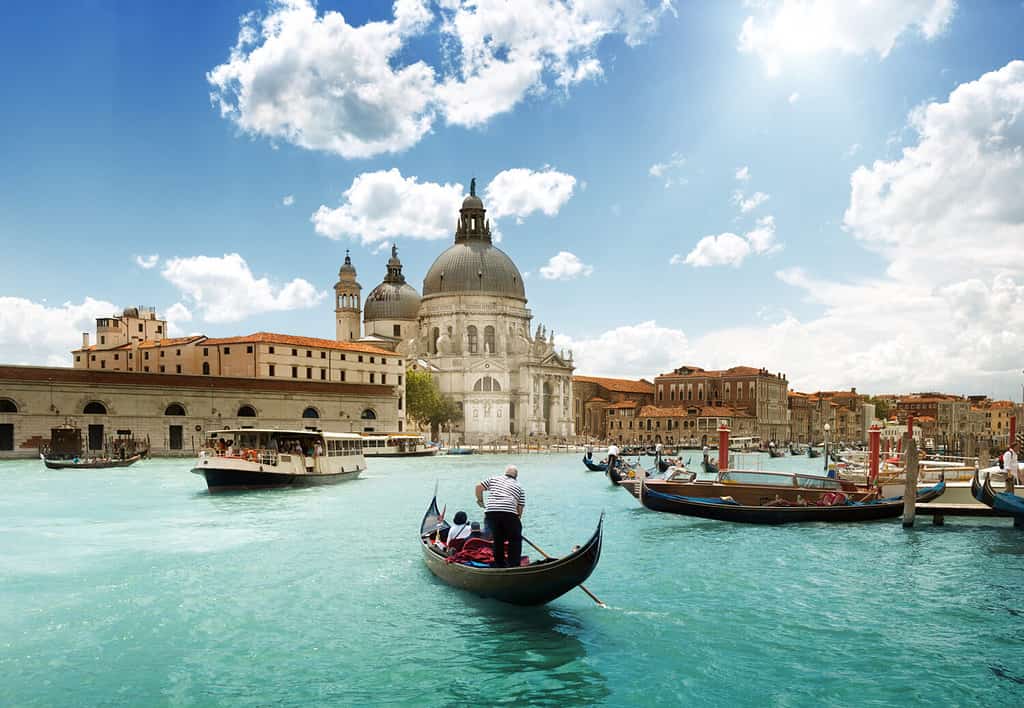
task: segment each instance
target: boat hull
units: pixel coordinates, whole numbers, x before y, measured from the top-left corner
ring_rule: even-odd
[[[368,449],[364,449],[363,456],[367,458],[374,457],[384,458],[399,457],[430,457],[438,454],[438,448],[429,449],[407,452],[374,452]]]
[[[607,472],[607,463],[598,463],[594,462],[586,457],[583,457],[583,462],[586,468],[590,471],[594,471]]]
[[[428,511],[421,526],[420,546],[424,561],[429,571],[436,577],[447,584],[483,597],[521,606],[543,605],[556,599],[586,581],[596,567],[601,553],[603,529],[603,514],[593,535],[581,548],[565,557],[514,568],[480,568],[447,562],[442,553],[429,543],[429,530],[434,527],[438,514],[435,500]]]
[[[192,472],[205,478],[208,488],[211,492],[237,490],[277,488],[331,484],[357,478],[361,470],[332,474],[298,474],[208,467],[206,468],[194,468]]]
[[[44,457],[42,458],[45,466],[49,469],[57,470],[74,469],[102,469],[127,467],[142,459],[142,455],[136,455],[122,460],[111,460],[102,462],[84,463],[75,463],[69,460],[50,460]]]

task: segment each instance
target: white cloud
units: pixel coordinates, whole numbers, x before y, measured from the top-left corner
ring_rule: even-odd
[[[667,161],[653,164],[649,169],[649,175],[658,178],[664,178],[664,185],[666,189],[678,184],[688,184],[685,178],[678,176],[678,173],[686,163],[686,158],[679,153],[675,151]]]
[[[789,95],[788,99],[788,103],[794,104],[800,100],[800,95],[798,92],[794,92]]]
[[[182,326],[184,323],[191,322],[193,318],[192,312],[184,305],[180,302],[176,302],[165,311],[164,316],[168,324],[168,336],[175,337],[183,336],[186,333]]]
[[[751,247],[746,239],[733,233],[728,232],[717,235],[704,236],[684,259],[678,253],[669,260],[672,265],[683,263],[697,267],[705,267],[723,265],[731,265],[738,268],[751,252]]]
[[[144,269],[152,269],[159,263],[159,255],[157,254],[145,255],[147,256],[139,255],[134,256],[134,260],[138,266]]]
[[[403,177],[397,168],[392,170],[360,174],[344,193],[341,206],[333,209],[322,204],[311,218],[317,233],[333,239],[349,238],[358,239],[364,244],[382,243],[403,237],[428,240],[450,238],[454,232],[459,209],[465,194],[462,184],[422,182],[416,177]],[[513,215],[518,221],[538,211],[553,217],[573,195],[576,178],[548,167],[538,171],[521,168],[505,170],[497,174],[484,190],[494,240],[501,242],[502,234],[496,219]]]
[[[521,168],[508,169],[497,174],[486,187],[484,195],[485,204],[491,217],[497,219],[506,216],[514,216],[519,220],[539,210],[547,216],[555,216],[564,204],[572,197],[576,181],[574,176],[560,172],[550,167],[538,171]]]
[[[955,0],[901,0],[897,2],[855,2],[848,0],[779,0],[764,3],[759,14],[748,16],[743,24],[738,43],[739,51],[759,55],[769,75],[779,74],[786,60],[827,51],[856,55],[874,53],[884,60],[902,35],[913,32],[931,40],[940,35],[948,28],[955,11]]]
[[[397,168],[362,174],[354,179],[350,187],[344,192],[342,205],[334,210],[322,204],[311,218],[317,233],[336,240],[345,237],[358,239],[364,244],[384,242],[400,237],[431,240],[450,237],[454,232],[455,224],[464,193],[462,184],[439,184],[419,181],[417,177],[403,177]]]
[[[753,252],[759,254],[770,253],[775,252],[781,249],[781,245],[777,244],[775,240],[775,225],[773,216],[769,215],[757,220],[755,228],[745,234],[745,237],[750,244]]]
[[[755,209],[770,198],[768,194],[758,191],[747,198],[741,190],[736,190],[733,194],[732,200],[740,209],[741,213],[747,213]]]
[[[561,251],[556,255],[551,257],[546,265],[538,269],[543,279],[552,280],[569,280],[581,276],[587,277],[593,273],[593,267],[583,263],[573,252]]]
[[[72,365],[71,350],[81,347],[81,333],[94,331],[96,317],[108,317],[118,312],[118,308],[112,303],[87,297],[79,304],[68,302],[56,307],[18,297],[0,296],[0,360],[6,363],[57,366],[68,366]]]
[[[295,201],[294,195],[287,195],[282,198],[282,205],[287,207],[293,205]]]
[[[327,292],[319,292],[307,280],[296,278],[282,285],[275,285],[266,277],[256,278],[243,258],[237,252],[220,257],[200,256],[184,258],[173,258],[166,261],[161,275],[177,288],[188,303],[201,314],[204,321],[212,323],[235,322],[256,314],[274,311],[285,311],[313,307],[327,298]],[[179,315],[188,308],[183,306],[174,313]]]
[[[742,166],[736,170],[735,175],[735,179],[738,181],[748,181],[751,177],[750,171],[748,166]]]
[[[673,10],[671,0],[602,0],[596,3],[566,3],[554,0],[441,0],[437,16],[426,0],[394,0],[394,19],[350,26],[341,12],[327,10],[320,15],[311,0],[282,0],[272,3],[265,14],[250,13],[243,17],[237,41],[226,62],[208,72],[212,103],[245,133],[356,159],[401,151],[419,142],[441,115],[451,124],[477,126],[511,109],[528,94],[543,95],[552,84],[562,90],[604,74],[597,46],[609,35],[622,35],[630,47],[654,32],[661,14]],[[432,58],[437,52],[426,43],[439,35],[442,71],[413,55],[418,50]],[[439,33],[430,33],[440,19]]]
[[[578,374],[588,375],[652,379],[657,374],[671,370],[691,358],[688,339],[682,331],[658,326],[654,320],[631,325],[620,326],[592,338],[577,339],[564,335],[555,335],[556,347],[572,349]]]

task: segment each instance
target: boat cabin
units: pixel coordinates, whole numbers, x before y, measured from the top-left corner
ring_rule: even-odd
[[[357,456],[362,454],[362,437],[352,433],[335,433],[305,430],[289,430],[244,428],[235,430],[230,429],[209,432],[204,449],[205,454],[226,457],[238,457],[256,460],[263,464],[275,464],[279,456],[299,456],[308,458]]]

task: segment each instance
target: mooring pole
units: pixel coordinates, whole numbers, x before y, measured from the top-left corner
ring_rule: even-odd
[[[719,439],[719,453],[718,466],[720,471],[725,471],[729,466],[729,446],[730,430],[727,424],[723,420],[718,427]]]
[[[869,430],[869,462],[868,485],[870,486],[876,483],[879,475],[880,451],[880,439],[881,431],[877,424],[873,424]]]
[[[904,445],[905,453],[905,466],[904,507],[902,524],[904,528],[913,528],[916,508],[918,469],[918,455],[915,441],[912,435],[907,435]]]

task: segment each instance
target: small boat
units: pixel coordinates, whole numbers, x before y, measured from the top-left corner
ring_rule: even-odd
[[[363,456],[367,458],[374,457],[424,457],[436,455],[439,451],[437,446],[428,444],[420,434],[414,433],[393,433],[389,434],[363,434]]]
[[[706,474],[711,475],[719,475],[719,468],[717,464],[713,462],[709,459],[704,459],[701,463],[703,469]]]
[[[983,504],[1003,513],[1011,514],[1016,517],[1024,517],[1024,499],[1009,492],[997,492],[991,485],[991,474],[986,475],[984,483],[980,485],[977,472],[972,480],[971,492],[974,498]]]
[[[755,506],[739,504],[730,497],[689,497],[655,491],[641,481],[640,488],[641,503],[647,508],[656,511],[708,519],[741,523],[773,525],[808,521],[841,522],[869,521],[900,516],[904,506],[902,496],[861,502],[847,501],[830,505],[784,506],[765,505]],[[943,481],[933,487],[917,491],[917,503],[927,503],[940,496],[946,487]]]
[[[771,458],[779,458],[784,457],[785,453],[781,450],[773,446],[768,448],[768,452]]]
[[[608,468],[607,462],[594,462],[592,458],[584,455],[583,462],[586,468],[590,471],[595,471],[606,472]]]
[[[124,459],[98,458],[89,458],[83,459],[75,457],[69,460],[63,460],[49,459],[41,454],[40,456],[43,461],[46,468],[55,470],[74,469],[101,469],[127,467],[141,460],[143,456],[140,453]]]
[[[328,484],[356,478],[366,467],[360,435],[351,433],[246,428],[211,432],[191,472],[204,477],[210,491],[257,489]]]
[[[447,584],[485,597],[517,605],[543,605],[559,597],[585,582],[596,567],[600,557],[602,542],[603,512],[593,535],[587,542],[565,557],[539,560],[524,566],[509,568],[478,567],[449,561],[447,554],[434,542],[436,538],[445,536],[449,525],[438,509],[435,495],[421,523],[420,544],[425,564],[434,575]]]
[[[821,456],[822,452],[816,449],[812,446],[808,446],[807,451],[807,456],[810,458],[817,458]]]
[[[448,448],[446,455],[466,455],[475,454],[476,451],[472,448],[460,447],[456,447],[452,448]]]
[[[90,447],[93,451],[84,451],[83,446],[81,429],[67,422],[52,429],[49,441],[40,448],[40,457],[46,467],[53,470],[76,469],[102,469],[128,467],[149,454],[149,441],[137,439],[127,430],[119,431],[117,435],[95,441],[90,433]]]

